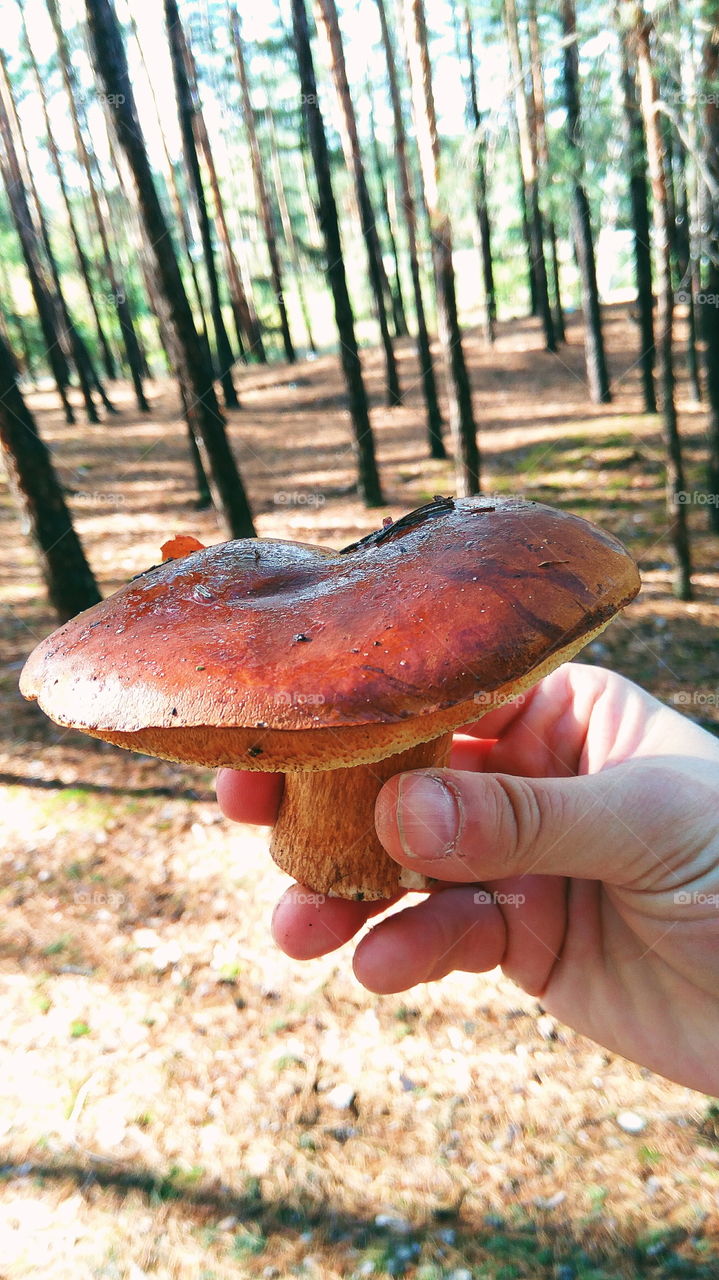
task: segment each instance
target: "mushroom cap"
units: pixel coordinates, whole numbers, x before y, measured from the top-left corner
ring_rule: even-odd
[[[42,641],[27,660],[19,687],[55,721],[140,750],[172,758],[263,769],[318,768],[379,758],[474,718],[495,691],[527,684],[577,650],[636,595],[640,584],[636,565],[619,541],[579,517],[517,498],[438,499],[341,552],[284,541],[238,540],[208,547],[152,568]]]

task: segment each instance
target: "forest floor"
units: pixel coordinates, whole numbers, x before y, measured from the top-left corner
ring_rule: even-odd
[[[266,831],[224,823],[213,802],[211,773],[135,756],[54,726],[16,694],[19,669],[31,646],[54,625],[9,495],[0,488],[3,556],[0,566],[0,992],[0,1279],[172,1278],[386,1276],[574,1280],[719,1275],[719,1112],[708,1099],[623,1061],[558,1024],[496,972],[480,979],[458,975],[403,997],[371,997],[352,978],[349,948],[302,967],[276,952],[267,933],[272,904],[286,881],[268,860]],[[521,493],[583,513],[618,534],[638,557],[643,594],[586,655],[632,676],[660,697],[714,728],[719,722],[719,569],[700,496],[705,414],[678,386],[696,564],[696,602],[686,606],[673,599],[663,494],[660,420],[641,415],[635,357],[638,335],[624,308],[606,313],[614,398],[610,406],[588,406],[579,322],[557,358],[543,353],[534,321],[504,324],[493,352],[473,330],[466,338],[484,454],[486,492]],[[399,343],[406,406],[384,409],[378,352],[365,357],[387,507],[367,513],[352,494],[353,462],[336,358],[237,371],[244,409],[230,415],[232,436],[262,535],[341,546],[453,486],[451,465],[426,461],[414,349]],[[124,384],[112,389],[121,414],[97,427],[66,427],[47,393],[29,396],[69,494],[77,526],[104,593],[157,560],[160,543],[177,531],[220,541],[213,513],[195,511],[185,434],[171,385],[152,386],[152,416],[138,418]]]

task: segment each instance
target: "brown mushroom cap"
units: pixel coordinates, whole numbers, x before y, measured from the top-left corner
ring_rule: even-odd
[[[259,769],[316,769],[380,758],[468,721],[474,697],[529,683],[578,649],[636,595],[640,581],[632,559],[616,539],[574,515],[517,498],[439,499],[342,552],[282,541],[234,541],[203,549],[155,567],[53,633],[33,651],[21,676],[21,690],[54,720],[126,746],[170,758]]]

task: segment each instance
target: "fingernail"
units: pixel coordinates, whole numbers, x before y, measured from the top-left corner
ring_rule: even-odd
[[[402,849],[407,858],[423,861],[430,861],[447,857],[455,847],[461,824],[461,813],[457,797],[443,781],[433,775],[405,774],[400,777],[397,798],[397,823]]]

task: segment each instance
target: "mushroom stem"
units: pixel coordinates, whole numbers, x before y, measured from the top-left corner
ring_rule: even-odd
[[[391,898],[402,889],[424,889],[428,883],[424,876],[401,868],[388,856],[377,838],[374,822],[375,801],[383,784],[394,775],[412,769],[444,766],[448,760],[453,734],[447,733],[439,737],[373,763],[318,772],[291,772],[286,775],[283,799],[273,834],[271,852],[274,861],[290,876],[315,892],[335,897],[362,900]]]

